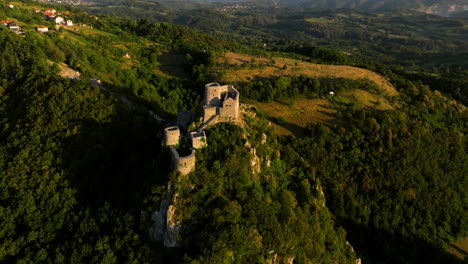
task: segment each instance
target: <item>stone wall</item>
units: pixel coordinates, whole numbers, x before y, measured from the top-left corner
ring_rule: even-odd
[[[213,106],[204,106],[203,109],[203,122],[207,122],[211,117],[217,114],[217,107]]]
[[[190,135],[191,140],[193,149],[197,149],[202,148],[207,146],[206,136],[204,131],[200,131],[202,132],[191,132]]]
[[[237,101],[232,98],[227,98],[223,103],[223,107],[219,109],[220,119],[220,120],[225,121],[234,121],[238,120],[239,106],[239,101]]]
[[[180,157],[178,152],[177,151],[174,146],[169,146],[173,160],[173,165],[174,169],[183,175],[186,175],[195,170],[195,160],[196,162],[195,155],[195,151],[193,148],[190,155],[184,157]]]

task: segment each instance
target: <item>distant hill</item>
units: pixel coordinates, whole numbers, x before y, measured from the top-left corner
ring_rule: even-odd
[[[275,6],[299,6],[309,8],[353,8],[371,11],[385,9],[412,9],[427,13],[440,15],[441,16],[449,16],[468,10],[468,0],[250,0],[249,2],[255,3],[261,5],[269,4]],[[237,1],[227,0],[216,1],[206,0],[192,0],[192,2],[217,2],[234,3]],[[178,2],[188,2],[186,0]]]
[[[353,8],[366,10],[395,9],[415,9],[427,13],[435,14],[443,16],[448,16],[468,9],[468,1],[464,0],[444,0],[440,1],[436,0],[372,0],[299,0],[282,0],[279,4],[294,5],[299,5],[304,7],[317,8]]]

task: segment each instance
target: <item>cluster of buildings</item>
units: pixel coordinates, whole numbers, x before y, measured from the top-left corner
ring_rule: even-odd
[[[50,21],[55,22],[55,24],[63,25],[72,26],[73,24],[72,20],[66,20],[63,18],[59,16],[55,9],[47,9],[43,11],[42,14],[46,19]],[[34,9],[34,12],[38,13],[41,10]]]
[[[219,8],[216,8],[217,11],[225,12],[230,11],[237,11],[241,9],[245,9],[250,8],[247,5],[235,4],[231,5],[227,5]]]
[[[25,33],[17,24],[17,23],[11,20],[1,20],[1,24],[6,27],[10,30],[16,33],[16,34],[24,36],[25,34]]]
[[[73,24],[72,20],[66,20],[59,15],[55,9],[51,8],[42,11],[42,15],[48,20],[53,22],[60,27],[61,25],[72,26],[73,26]],[[39,26],[35,28],[37,29],[36,30],[41,33],[48,33],[49,30],[47,26]],[[42,10],[36,9],[32,10],[36,13],[40,13],[41,11]]]
[[[45,3],[55,3],[59,4],[76,5],[81,5],[82,3],[80,0],[33,0],[35,1]],[[86,2],[83,2],[84,5]]]
[[[73,26],[73,21],[69,19],[66,20],[59,15],[55,9],[51,8],[43,10],[42,11],[38,9],[34,8],[33,11],[35,13],[42,13],[42,14],[48,21],[52,21],[53,22],[57,25],[56,28],[61,26],[64,25],[69,26]],[[25,32],[21,29],[17,23],[12,20],[1,20],[1,24],[17,34],[20,35],[24,36]],[[48,33],[50,29],[46,26],[39,26],[35,28],[37,29],[36,30],[41,33]],[[11,4],[7,4],[8,7],[13,9],[15,5]]]

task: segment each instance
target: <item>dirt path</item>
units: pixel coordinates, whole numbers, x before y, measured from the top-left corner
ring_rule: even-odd
[[[48,64],[51,66],[55,63],[57,64],[60,70],[61,71],[57,74],[60,76],[64,78],[75,79],[79,79],[80,75],[81,75],[80,72],[77,71],[69,67],[67,64],[63,63],[58,63],[48,60]]]

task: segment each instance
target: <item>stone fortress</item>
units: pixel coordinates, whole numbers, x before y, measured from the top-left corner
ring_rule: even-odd
[[[203,111],[203,122],[205,123],[210,121],[211,118],[212,122],[233,122],[238,121],[239,117],[239,92],[231,85],[221,85],[217,83],[210,83],[205,85],[205,93]]]
[[[239,122],[239,92],[231,85],[221,85],[217,83],[210,83],[205,85],[205,95],[203,101],[202,124],[193,132],[188,131],[187,136],[183,135],[179,126],[183,128],[187,127],[187,119],[183,122],[178,122],[178,126],[172,126],[165,128],[163,145],[168,147],[172,156],[173,168],[184,176],[195,170],[195,152],[196,150],[207,146],[206,135],[203,129],[209,125],[221,122]],[[181,156],[177,148],[184,143],[190,144],[190,154]],[[178,120],[183,119],[178,117]]]

